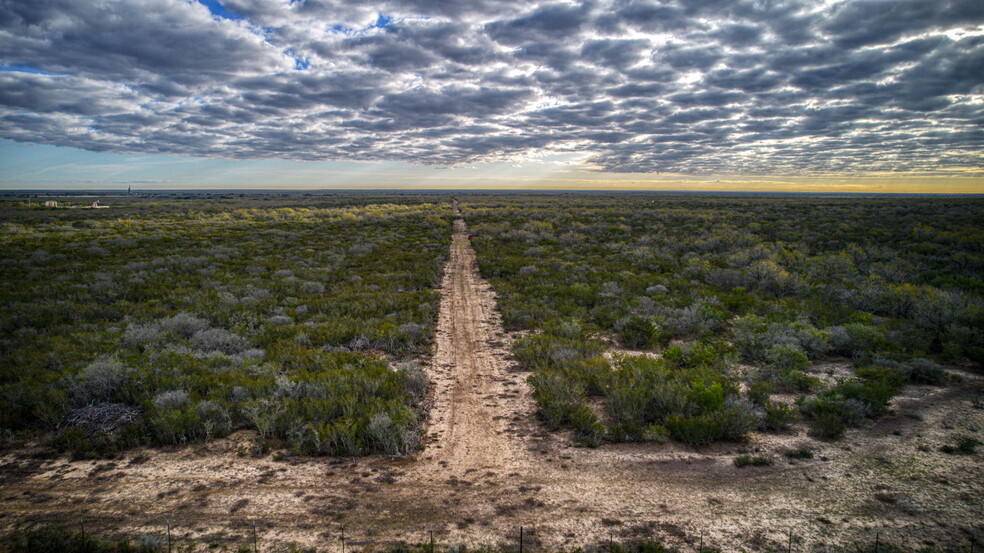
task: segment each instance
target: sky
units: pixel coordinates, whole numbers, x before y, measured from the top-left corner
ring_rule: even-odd
[[[545,2],[421,0],[377,2],[350,0],[102,0],[98,2],[0,0],[0,189],[226,188],[509,188],[984,193],[984,3],[979,0],[726,0]]]

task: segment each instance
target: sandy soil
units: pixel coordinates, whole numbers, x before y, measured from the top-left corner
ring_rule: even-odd
[[[445,275],[435,355],[430,363],[431,403],[423,450],[412,458],[310,459],[276,454],[257,459],[247,455],[250,433],[242,432],[204,446],[134,451],[115,461],[40,460],[23,451],[0,458],[0,528],[47,522],[84,523],[89,532],[163,534],[168,523],[176,539],[198,539],[230,546],[250,541],[254,520],[261,551],[292,542],[340,552],[344,531],[346,551],[376,548],[395,541],[426,542],[432,533],[439,544],[515,543],[522,524],[527,551],[653,537],[690,552],[703,532],[704,544],[728,550],[765,550],[786,545],[791,529],[795,551],[825,551],[826,546],[879,539],[915,548],[933,545],[965,550],[971,531],[984,538],[984,471],[980,455],[948,456],[937,449],[958,433],[978,435],[984,427],[984,411],[973,404],[984,388],[980,377],[964,371],[963,382],[945,387],[911,386],[895,401],[893,414],[834,443],[816,442],[800,427],[782,434],[753,434],[746,443],[693,448],[675,444],[621,444],[592,449],[573,447],[568,436],[546,432],[537,422],[527,374],[517,369],[509,354],[512,337],[502,330],[492,289],[479,275],[463,222],[458,222]],[[773,466],[737,469],[731,461],[743,452],[767,455],[776,460]],[[782,453],[802,445],[815,451],[812,459],[789,460]]]

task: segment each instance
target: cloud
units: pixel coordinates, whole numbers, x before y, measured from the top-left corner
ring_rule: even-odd
[[[392,160],[445,166],[562,152],[584,153],[602,171],[633,172],[806,174],[832,172],[918,171],[928,173],[982,167],[984,104],[984,6],[979,1],[863,0],[758,2],[753,0],[536,2],[423,0],[370,2],[350,0],[222,0],[210,3],[166,0],[0,2],[0,138],[100,151],[174,154],[237,159]]]

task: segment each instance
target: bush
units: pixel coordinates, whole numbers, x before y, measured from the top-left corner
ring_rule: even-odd
[[[699,413],[707,413],[720,410],[725,404],[725,395],[723,386],[718,382],[708,386],[702,382],[696,381],[691,383],[690,399]]]
[[[303,292],[311,294],[323,294],[326,289],[324,285],[319,282],[307,281],[303,282],[299,285],[299,289]]]
[[[69,453],[75,459],[97,459],[110,457],[117,454],[121,451],[144,443],[144,431],[140,424],[130,423],[118,427],[110,432],[104,432],[81,426],[75,426],[61,429],[46,440],[46,444],[58,451]]]
[[[955,439],[953,445],[948,444],[940,447],[940,451],[949,454],[972,455],[976,452],[976,448],[982,444],[981,440],[968,436],[960,436]]]
[[[514,351],[517,359],[524,368],[531,369],[536,369],[560,365],[581,359],[586,359],[600,355],[603,350],[600,344],[592,340],[588,341],[577,339],[562,338],[548,334],[539,334],[520,338],[514,345]]]
[[[194,344],[200,349],[206,351],[219,351],[230,355],[242,352],[248,345],[245,339],[226,330],[217,328],[196,331],[191,339]]]
[[[134,370],[115,360],[103,358],[88,365],[81,371],[72,387],[71,394],[75,403],[81,405],[99,402],[122,402],[126,403],[129,398],[125,389]]]
[[[797,345],[786,344],[774,346],[768,350],[766,355],[769,365],[781,372],[804,371],[810,368],[810,362],[805,352]]]
[[[903,368],[907,373],[909,381],[923,384],[942,385],[947,381],[948,375],[941,365],[931,360],[920,358],[915,358],[904,363]]]
[[[571,340],[588,338],[589,336],[581,321],[576,318],[558,318],[547,321],[543,326],[542,332],[548,335]]]
[[[557,429],[569,421],[572,413],[585,402],[584,390],[577,382],[573,382],[562,375],[551,371],[539,371],[530,376],[529,381],[533,388],[538,401],[538,414],[551,429]]]
[[[750,361],[769,361],[769,351],[780,346],[797,347],[809,357],[820,356],[831,349],[831,336],[829,332],[819,330],[804,322],[784,323],[775,322],[771,323],[756,315],[749,315],[736,319],[733,325],[733,342],[744,358]]]
[[[417,402],[422,401],[427,392],[429,380],[425,371],[415,362],[410,362],[399,365],[397,369],[404,378],[404,390]]]
[[[619,322],[617,326],[619,339],[624,346],[630,348],[649,348],[659,342],[658,331],[657,327],[648,319],[641,317],[631,317]]]
[[[774,386],[772,383],[765,381],[750,383],[748,390],[748,397],[751,402],[757,405],[763,406],[767,404],[770,396],[774,390]]]
[[[389,455],[407,455],[413,452],[419,443],[419,435],[416,430],[399,424],[393,421],[387,413],[380,413],[371,418],[368,423],[367,432],[369,438],[372,443],[373,450]]]
[[[605,434],[605,428],[598,420],[596,416],[587,405],[581,404],[573,408],[568,415],[569,424],[576,430],[575,443],[589,447],[596,447],[600,445]]]
[[[787,450],[783,453],[787,458],[794,459],[811,459],[815,456],[813,450],[805,446],[794,449]]]
[[[120,539],[113,541],[99,538],[90,534],[76,533],[59,526],[51,526],[37,529],[25,530],[18,530],[4,537],[0,546],[0,552],[7,553],[159,553],[162,549],[156,544],[146,542],[136,544],[126,539]]]
[[[794,408],[785,404],[768,402],[763,405],[764,415],[760,424],[760,429],[773,431],[787,429],[800,419],[800,413]]]
[[[647,390],[641,386],[623,385],[611,385],[607,392],[608,405],[615,420],[630,427],[639,427],[645,423],[648,415],[650,398],[648,397]]]
[[[772,458],[764,456],[758,456],[742,455],[734,459],[733,463],[736,467],[741,468],[748,466],[768,466],[773,464],[774,462]]]
[[[195,409],[191,408],[159,411],[150,417],[149,423],[156,439],[159,443],[169,445],[177,445],[197,441],[206,437],[203,422]]]
[[[790,371],[780,374],[776,380],[780,388],[785,391],[804,392],[809,392],[818,388],[821,384],[821,380],[817,377],[811,376],[801,371]]]
[[[888,344],[883,331],[874,327],[858,323],[854,323],[843,326],[830,328],[832,350],[836,353],[857,359],[861,359],[887,349]]]
[[[130,323],[127,327],[122,336],[121,341],[124,346],[131,347],[136,347],[154,343],[160,340],[162,332],[161,325],[157,323],[135,324]]]
[[[667,441],[670,435],[670,431],[665,426],[659,425],[650,425],[645,428],[643,435],[643,439],[647,441],[653,441],[659,443],[663,443]]]
[[[838,395],[845,399],[852,399],[867,406],[870,410],[872,415],[878,415],[884,413],[898,388],[891,381],[881,378],[873,378],[857,381],[843,381],[836,385],[829,393]]]
[[[846,425],[842,417],[837,413],[824,412],[810,419],[809,426],[811,434],[819,438],[832,440],[841,438],[844,434],[846,430]]]
[[[169,410],[178,409],[187,405],[190,401],[188,394],[182,390],[173,390],[160,393],[155,396],[153,402],[154,406],[161,410]]]
[[[747,434],[759,426],[759,417],[752,404],[730,397],[725,403],[724,408],[714,414],[718,417],[721,435],[719,439],[735,441],[743,439]]]
[[[228,411],[220,405],[208,400],[204,400],[197,403],[195,407],[198,416],[201,421],[205,439],[207,440],[215,437],[222,437],[227,435],[231,432],[232,426],[232,422],[231,417]]]
[[[164,331],[172,333],[184,338],[190,338],[198,332],[205,330],[210,326],[207,321],[190,314],[182,312],[160,321],[160,326]]]
[[[696,341],[672,346],[663,351],[663,358],[685,368],[705,368],[723,371],[733,364],[736,356],[733,348],[727,344],[719,341],[711,342]]]
[[[691,445],[704,445],[712,443],[721,437],[720,420],[715,416],[708,414],[690,418],[674,415],[667,418],[666,425],[674,438]]]
[[[243,416],[263,438],[270,438],[278,428],[280,424],[280,419],[285,410],[285,406],[281,401],[270,398],[260,398],[262,399],[251,400],[244,403],[241,409]]]

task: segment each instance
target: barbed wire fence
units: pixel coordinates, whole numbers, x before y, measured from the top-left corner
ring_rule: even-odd
[[[380,533],[371,528],[355,534],[348,525],[337,522],[274,521],[244,517],[231,517],[226,525],[217,525],[214,519],[184,518],[177,516],[154,517],[137,522],[130,518],[109,519],[82,515],[76,519],[77,529],[83,536],[122,537],[121,527],[134,528],[126,537],[154,545],[161,551],[176,553],[180,547],[193,543],[208,546],[220,545],[241,551],[245,548],[255,553],[276,553],[287,551],[290,543],[298,543],[301,552],[313,547],[317,552],[352,553],[409,549],[422,553],[455,552],[461,553],[478,548],[506,553],[549,553],[578,550],[588,553],[623,553],[645,543],[657,541],[681,553],[743,552],[796,553],[984,553],[979,537],[980,528],[964,529],[962,538],[947,543],[925,544],[917,548],[897,545],[902,529],[832,529],[819,535],[793,528],[771,530],[768,536],[757,530],[753,546],[738,549],[718,544],[736,541],[714,537],[735,532],[696,524],[689,525],[693,533],[674,532],[668,536],[657,530],[659,524],[652,524],[649,535],[619,535],[614,530],[594,536],[567,534],[562,542],[542,536],[535,525],[510,527],[496,539],[470,542],[452,538],[444,527],[428,527],[396,534]]]

